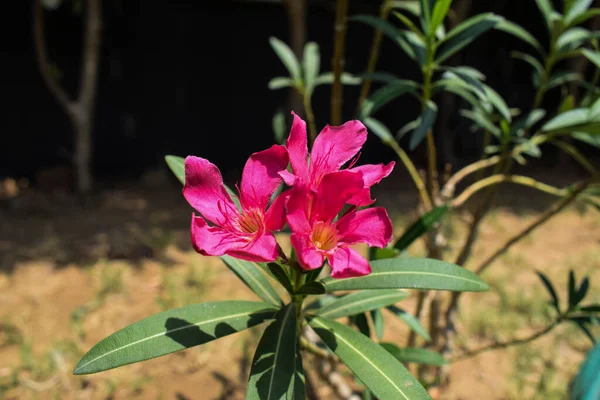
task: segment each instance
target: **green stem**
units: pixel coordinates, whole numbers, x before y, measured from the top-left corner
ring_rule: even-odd
[[[309,147],[312,148],[312,145],[317,136],[317,132],[315,123],[315,119],[311,103],[311,96],[305,91],[300,91],[303,98],[303,102],[308,124],[309,130]]]
[[[422,201],[426,209],[432,209],[433,207],[431,199],[426,189],[425,185],[414,164],[410,158],[404,150],[394,141],[388,144],[395,152],[401,161],[405,166],[411,177],[420,195]]]

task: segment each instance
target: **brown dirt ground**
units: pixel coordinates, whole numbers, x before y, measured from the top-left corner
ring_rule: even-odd
[[[201,257],[190,250],[186,231],[190,212],[175,186],[166,184],[159,190],[140,186],[113,188],[96,196],[92,208],[86,212],[80,211],[71,203],[35,195],[1,215],[0,238],[0,398],[15,399],[243,399],[247,370],[246,365],[262,328],[254,328],[187,351],[89,376],[76,377],[70,374],[79,357],[99,340],[122,327],[171,306],[179,306],[189,302],[231,299],[256,299],[218,259]],[[600,214],[591,209],[584,213],[572,207],[510,250],[483,278],[496,283],[491,292],[465,296],[461,314],[460,345],[475,349],[497,338],[521,336],[543,327],[543,314],[509,319],[507,308],[499,305],[497,285],[511,295],[522,294],[526,308],[547,298],[533,272],[538,268],[560,284],[559,293],[564,297],[567,269],[574,268],[580,276],[592,274],[591,301],[600,302],[598,287],[600,264]],[[515,349],[494,351],[453,364],[450,369],[451,385],[438,396],[443,399],[488,399],[541,398],[540,381],[550,367],[554,375],[549,378],[557,388],[556,398],[563,398],[568,382],[590,344],[578,331],[561,327],[543,339]],[[483,227],[471,267],[536,216],[552,199],[527,191],[510,189]],[[393,209],[398,234],[412,217],[406,212],[414,203],[413,192],[392,190],[389,186],[379,195],[380,203]],[[408,330],[398,321],[388,317],[384,340],[404,343]],[[335,398],[326,386],[316,388],[321,398]],[[537,361],[527,366],[520,356],[528,350]],[[462,225],[458,222],[456,232],[449,236],[452,252]],[[401,305],[408,310],[414,310],[414,295]],[[483,325],[482,332],[468,332],[476,324]],[[82,312],[81,322],[74,321],[75,310]]]

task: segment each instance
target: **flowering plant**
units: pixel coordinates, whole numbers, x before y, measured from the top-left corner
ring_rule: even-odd
[[[392,238],[392,224],[386,210],[381,207],[367,207],[374,203],[369,189],[391,173],[395,163],[355,166],[357,154],[366,140],[368,130],[358,121],[350,121],[340,126],[326,126],[316,138],[309,156],[305,122],[294,113],[292,128],[286,143],[252,154],[245,165],[237,195],[225,185],[217,167],[204,158],[190,156],[185,159],[168,155],[167,163],[184,185],[183,196],[200,215],[192,214],[191,239],[194,250],[203,255],[221,257],[224,262],[262,301],[224,301],[190,305],[151,316],[124,328],[96,344],[77,364],[74,374],[94,373],[153,358],[205,343],[259,324],[267,324],[254,356],[247,391],[247,399],[305,398],[305,377],[302,358],[304,352],[340,359],[380,399],[429,399],[427,392],[392,353],[397,347],[391,344],[379,344],[336,319],[355,316],[397,303],[408,296],[401,288],[461,291],[485,291],[488,287],[476,275],[458,266],[434,259],[402,258],[365,259],[352,245],[363,242],[370,247],[385,248]],[[286,254],[274,234],[288,224],[293,252]],[[273,286],[278,281],[288,295],[283,297]],[[322,270],[331,267],[331,277],[320,278]]]

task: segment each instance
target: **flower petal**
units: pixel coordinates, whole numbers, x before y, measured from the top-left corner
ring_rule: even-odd
[[[385,209],[381,207],[376,207],[350,213],[339,219],[336,224],[336,228],[340,236],[340,241],[347,244],[364,243],[368,245],[382,248],[386,246],[392,238],[393,230],[391,221]]]
[[[343,278],[357,277],[367,275],[371,273],[371,268],[367,260],[361,256],[358,252],[350,248],[345,247],[336,249],[332,254],[327,257],[332,269],[331,277],[338,279]]]
[[[354,172],[347,170],[343,170],[326,174],[323,178],[315,193],[315,197],[309,217],[311,222],[318,221],[332,221],[347,202],[351,198],[361,191],[364,185],[361,173]]]
[[[268,231],[278,231],[282,229],[285,224],[285,207],[289,198],[290,192],[289,190],[279,194],[274,200],[269,207],[265,214],[265,229]]]
[[[243,246],[248,242],[239,237],[217,226],[210,227],[202,217],[192,215],[191,230],[191,239],[192,245],[197,252],[204,255],[213,256],[220,256],[226,254],[230,249]]]
[[[268,204],[271,196],[281,183],[282,179],[279,173],[287,167],[288,163],[288,156],[285,147],[280,145],[274,145],[266,150],[252,154],[245,165],[242,175],[240,195],[242,204],[246,209],[251,208],[256,208],[264,210]]]
[[[294,174],[306,180],[308,173],[308,157],[307,136],[306,123],[296,114],[292,110],[293,121],[290,133],[286,143],[290,161]]]
[[[325,173],[335,171],[357,154],[360,149],[365,142],[367,137],[367,131],[365,126],[358,120],[351,120],[340,126],[331,126],[327,125],[316,138],[311,153],[311,174],[313,182],[318,183]]]
[[[277,243],[273,234],[269,232],[261,235],[242,248],[237,248],[227,251],[227,254],[233,257],[256,262],[270,262],[276,260],[278,256]]]
[[[291,243],[296,253],[299,262],[302,268],[306,270],[310,270],[318,268],[322,266],[324,262],[324,255],[313,246],[308,235],[293,233],[290,237]]]
[[[289,190],[289,197],[286,208],[286,219],[293,233],[309,234],[312,230],[308,217],[309,209],[312,205],[314,195],[299,181],[299,184],[294,186],[293,188]]]
[[[370,187],[378,183],[384,178],[390,175],[395,165],[395,162],[391,162],[387,165],[381,164],[369,164],[350,169],[350,171],[354,171],[362,173],[364,184],[363,190],[358,194],[349,200],[348,203],[358,206],[366,206],[372,204],[375,200],[371,198]]]
[[[209,221],[217,225],[224,225],[226,221],[237,217],[239,212],[223,185],[223,180],[220,172],[218,168],[207,160],[199,157],[189,156],[185,160],[185,184],[183,190],[183,194],[190,205]]]
[[[296,178],[296,176],[288,171],[286,170],[282,170],[284,171],[279,172],[279,174],[282,178],[286,185],[291,186],[293,186],[295,182]]]

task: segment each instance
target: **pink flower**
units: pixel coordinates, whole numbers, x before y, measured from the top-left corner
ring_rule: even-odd
[[[279,195],[269,207],[270,198],[281,182],[280,172],[288,166],[288,154],[283,146],[274,145],[270,149],[252,154],[244,166],[239,194],[241,210],[238,209],[225,189],[220,171],[216,166],[204,158],[189,156],[185,159],[185,183],[183,194],[189,204],[199,212],[201,217],[192,214],[191,233],[191,240],[196,251],[204,255],[219,256],[225,254],[250,261],[267,262],[275,260],[278,256],[278,245],[272,232],[281,229],[285,223],[284,210],[287,194]]]
[[[364,125],[359,120],[352,120],[340,126],[326,126],[319,134],[314,142],[309,161],[307,141],[306,123],[299,116],[292,112],[294,118],[289,137],[286,144],[293,173],[283,170],[281,174],[286,184],[292,186],[299,177],[312,191],[316,190],[326,174],[337,171],[357,154],[366,141],[367,131]],[[363,186],[360,191],[347,200],[349,205],[364,206],[374,203],[370,193],[370,187],[379,182],[390,174],[395,164],[391,162],[387,165],[379,164],[375,165],[371,164],[349,169],[351,171],[359,171],[363,177]]]
[[[291,242],[296,252],[299,263],[304,269],[311,270],[321,267],[327,258],[332,270],[331,277],[342,278],[366,275],[372,272],[368,261],[349,246],[358,243],[365,243],[370,246],[385,247],[392,238],[392,225],[386,210],[380,207],[371,208],[358,211],[353,207],[336,221],[335,218],[349,200],[361,192],[365,186],[362,173],[358,171],[347,170],[323,175],[317,192],[312,191],[299,179],[296,184],[291,190],[287,206],[287,221],[292,231]]]

